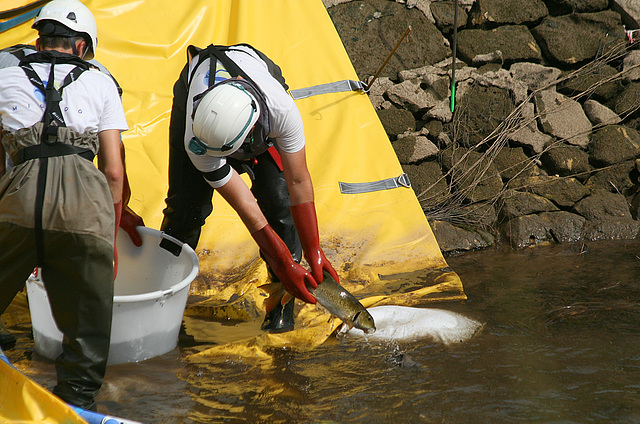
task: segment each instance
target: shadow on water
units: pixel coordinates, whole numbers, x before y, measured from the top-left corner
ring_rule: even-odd
[[[449,265],[461,276],[468,301],[425,305],[456,311],[486,323],[484,330],[469,342],[448,347],[423,341],[375,344],[349,339],[333,339],[309,352],[277,350],[271,367],[235,358],[215,358],[196,362],[187,360],[188,355],[212,346],[223,332],[255,333],[255,324],[234,326],[188,318],[177,350],[138,364],[123,364],[110,367],[99,401],[99,411],[149,423],[413,423],[640,423],[640,241],[619,241],[572,245],[554,245],[521,250],[488,250],[446,258]],[[27,326],[22,326],[18,347],[7,354],[32,372],[30,376],[50,388],[56,377],[51,364],[31,358]]]

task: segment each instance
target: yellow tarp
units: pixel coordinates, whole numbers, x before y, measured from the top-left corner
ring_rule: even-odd
[[[186,61],[187,45],[249,43],[260,49],[280,65],[291,89],[356,78],[354,70],[321,0],[192,0],[181,2],[170,0],[92,0],[85,3],[94,12],[98,25],[98,45],[96,57],[117,79],[124,90],[123,102],[130,130],[123,135],[133,196],[130,206],[143,217],[148,226],[159,229],[167,190],[168,134],[173,84]],[[412,189],[400,188],[363,194],[345,195],[340,193],[338,182],[369,182],[399,176],[403,171],[374,109],[365,94],[351,92],[321,95],[296,101],[305,123],[309,169],[313,178],[322,246],[341,278],[343,285],[361,300],[365,306],[384,304],[417,304],[432,300],[464,299],[463,287],[457,275],[448,268]],[[242,313],[253,306],[260,314],[264,293],[256,287],[266,282],[266,274],[255,244],[233,210],[216,194],[213,213],[205,225],[198,249],[201,267],[200,275],[192,285],[192,292],[210,299],[187,309],[187,313],[243,320],[257,319],[255,315]],[[296,321],[301,330],[278,336],[262,335],[232,346],[259,348],[288,345],[311,346],[324,342],[337,323],[315,307],[303,306]],[[36,35],[29,22],[0,35],[0,47],[35,41]]]
[[[20,423],[59,424],[87,424],[73,410],[73,409],[39,385],[26,377],[7,363],[0,359],[0,422],[12,423],[16,424]]]

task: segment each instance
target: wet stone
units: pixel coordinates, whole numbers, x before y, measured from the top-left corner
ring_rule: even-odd
[[[539,215],[543,222],[544,222],[550,237],[557,243],[569,243],[578,241],[582,239],[582,235],[586,220],[584,217],[565,211],[557,211],[553,212],[544,212]]]
[[[556,174],[560,176],[576,176],[579,180],[586,179],[591,168],[589,164],[589,157],[586,152],[577,147],[558,144],[544,153],[541,158],[543,164],[550,174]]]
[[[609,125],[595,132],[589,145],[589,156],[591,161],[598,166],[607,166],[634,159],[640,155],[640,133],[634,129],[625,126],[617,125]]]
[[[593,59],[598,55],[604,54],[617,44],[625,41],[625,36],[620,19],[620,15],[609,10],[595,13],[581,13],[559,16],[547,17],[537,26],[531,30],[547,58],[554,62],[571,65],[578,64]]]
[[[594,170],[592,174],[586,182],[585,184],[585,188],[592,191],[599,190],[604,190],[616,193],[621,193],[626,194],[632,192],[636,186],[634,182],[631,178],[632,173],[636,169],[633,161],[626,162],[614,165],[602,169]]]
[[[498,213],[500,220],[507,221],[513,218],[542,212],[557,211],[558,209],[551,201],[541,196],[531,193],[512,190],[507,190],[500,198],[498,205],[499,212]]]
[[[577,179],[573,178],[547,177],[535,184],[531,184],[529,188],[533,193],[551,200],[554,204],[561,208],[571,208],[577,202],[590,194],[590,191],[581,183]]]
[[[415,131],[415,119],[410,111],[402,109],[391,108],[377,111],[378,116],[387,134],[392,141],[396,139],[399,134],[403,134],[407,131]]]
[[[536,62],[540,62],[542,57],[540,48],[528,28],[523,25],[506,25],[492,30],[472,29],[465,29],[458,32],[458,53],[461,59],[468,63],[472,63],[476,56],[489,54],[499,50],[502,54],[503,59],[506,64],[525,61]]]
[[[444,252],[467,251],[489,247],[493,245],[495,241],[492,235],[486,232],[480,233],[476,231],[460,228],[446,221],[430,221],[430,225],[440,248]]]
[[[502,0],[477,0],[471,10],[471,22],[475,25],[498,24],[502,25],[509,24],[523,24],[536,22],[548,15],[547,7],[543,1],[539,0],[513,0],[506,2]]]
[[[628,203],[624,195],[609,192],[600,190],[576,203],[572,210],[590,221],[600,221],[615,218],[620,218],[631,219],[631,216]]]

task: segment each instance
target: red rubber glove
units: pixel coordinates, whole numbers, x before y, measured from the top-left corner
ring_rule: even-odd
[[[311,268],[313,276],[318,283],[323,282],[323,270],[326,270],[339,284],[339,279],[336,272],[322,250],[319,245],[319,237],[317,219],[314,202],[307,202],[290,207],[294,222],[299,235],[303,249],[305,257]]]
[[[263,228],[253,233],[252,236],[257,243],[263,255],[273,271],[283,284],[285,290],[297,298],[302,300],[308,303],[315,304],[316,300],[308,290],[306,286],[307,285],[315,289],[317,284],[312,275],[293,260],[286,245],[275,232],[269,224]]]
[[[131,190],[125,168],[125,175],[123,185],[123,191],[122,195],[123,201],[123,209],[122,216],[119,227],[126,231],[129,235],[134,245],[138,247],[142,246],[142,239],[135,226],[144,226],[144,223],[141,217],[139,216],[128,207],[128,203],[131,197]],[[124,150],[122,151],[123,159],[124,164]]]
[[[142,246],[142,238],[138,231],[137,232],[136,226],[144,226],[143,219],[134,212],[127,206],[123,208],[122,213],[121,220],[119,226],[121,228],[128,233],[134,245],[138,247]]]
[[[114,248],[114,280],[117,275],[118,265],[118,259],[116,239],[117,238],[118,228],[119,228],[122,214],[122,201],[114,204],[115,220]]]

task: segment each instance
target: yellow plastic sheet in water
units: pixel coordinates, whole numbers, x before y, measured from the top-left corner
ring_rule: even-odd
[[[5,362],[0,359],[0,422],[21,423],[62,424],[87,424],[70,407],[39,385],[25,376]]]
[[[159,229],[167,190],[168,134],[173,85],[186,61],[186,47],[190,45],[249,43],[260,49],[280,65],[291,89],[358,78],[321,0],[206,0],[174,1],[92,0],[85,3],[94,12],[98,25],[98,44],[96,59],[107,67],[124,89],[123,103],[130,129],[123,136],[127,157],[127,167],[133,193],[130,206],[144,218],[146,225]],[[357,91],[320,95],[296,101],[303,117],[307,142],[307,159],[314,185],[322,247],[341,278],[341,283],[367,306],[386,304],[408,305],[465,298],[461,280],[447,265],[412,189],[403,187],[361,194],[341,194],[337,182],[360,183],[399,177],[402,169],[375,111],[366,95]],[[223,319],[254,321],[259,327],[265,295],[258,287],[269,281],[257,247],[235,213],[220,196],[214,195],[214,213],[206,221],[197,251],[200,259],[200,275],[192,285],[192,293],[205,296],[207,300],[188,307],[187,313]],[[339,322],[314,306],[298,304],[295,332],[277,336],[264,334],[237,341],[217,350],[227,352],[240,345],[254,355],[253,349],[287,346],[302,348],[320,344],[333,332]],[[36,36],[28,23],[2,34],[2,47],[18,43],[32,43]]]

